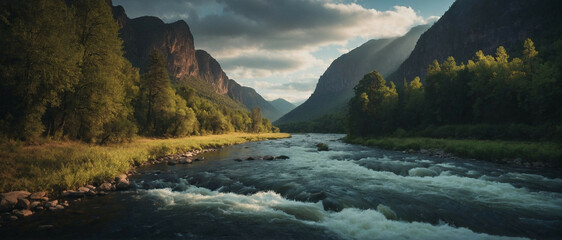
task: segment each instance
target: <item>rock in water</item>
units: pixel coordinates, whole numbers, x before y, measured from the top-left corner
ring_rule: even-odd
[[[29,216],[33,214],[33,212],[27,209],[22,209],[24,210],[14,210],[13,214],[19,218],[25,217]]]
[[[325,211],[332,211],[339,212],[344,209],[340,201],[332,198],[330,197],[329,197],[322,200],[322,204]]]
[[[122,174],[118,176],[117,176],[115,180],[116,182],[116,189],[119,190],[125,190],[129,188],[130,187],[130,183],[128,179],[126,174]]]
[[[409,176],[425,177],[428,176],[433,177],[438,175],[438,173],[433,170],[426,168],[413,168],[408,171]]]
[[[274,157],[270,155],[267,155],[262,158],[265,160],[274,160]]]
[[[48,208],[54,207],[58,204],[58,200],[52,200],[54,201],[50,201],[46,203],[45,202],[45,207]]]
[[[289,159],[289,157],[285,155],[282,155],[278,156],[274,159],[278,159],[283,160]]]
[[[18,203],[18,199],[22,199],[26,198],[32,194],[26,191],[14,191],[12,192],[4,193],[0,194],[0,212],[4,212],[12,210],[16,205]]]
[[[377,207],[377,211],[384,215],[388,220],[396,220],[398,219],[396,213],[389,207],[385,205],[381,204],[380,203]]]
[[[99,187],[99,189],[102,191],[109,191],[113,190],[113,186],[112,184],[108,182],[106,182],[102,183]]]

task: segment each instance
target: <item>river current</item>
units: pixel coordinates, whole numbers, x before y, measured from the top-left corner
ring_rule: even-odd
[[[0,235],[10,238],[126,239],[521,239],[558,239],[562,237],[562,176],[560,171],[544,169],[537,170],[512,167],[474,160],[436,158],[420,154],[409,154],[343,143],[340,139],[345,135],[331,134],[295,134],[292,138],[242,144],[203,154],[206,160],[188,165],[156,165],[140,167],[132,178],[133,190],[111,193],[106,196],[90,198],[74,203],[63,211],[42,212],[0,228]],[[276,156],[285,155],[290,159],[268,161],[257,158],[266,155]],[[315,143],[328,143],[330,151],[317,151]],[[257,160],[245,160],[250,156]]]

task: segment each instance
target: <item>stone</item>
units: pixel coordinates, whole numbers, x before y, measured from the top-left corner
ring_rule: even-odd
[[[397,220],[398,218],[395,212],[389,207],[385,205],[381,204],[380,203],[377,207],[377,211],[384,215],[388,220]]]
[[[18,217],[13,215],[11,215],[6,219],[9,221],[17,221],[18,219]]]
[[[18,202],[18,199],[22,199],[26,198],[32,194],[26,191],[12,191],[14,192],[9,192],[0,194],[0,212],[6,212],[11,210],[15,207]]]
[[[122,175],[117,176],[115,180],[116,182],[115,188],[118,190],[124,190],[129,188],[130,187],[130,183],[125,174],[120,174]]]
[[[253,157],[250,157],[246,158],[246,160],[255,160],[255,158]]]
[[[46,202],[44,206],[47,208],[55,207],[58,203],[58,200],[54,200],[52,201]]]
[[[63,191],[61,195],[64,198],[80,198],[85,197],[85,192],[78,191],[72,190],[66,190],[68,191]]]
[[[30,201],[27,199],[18,199],[18,204],[17,202],[16,208],[21,209],[29,209],[30,207]]]
[[[265,160],[274,160],[274,157],[270,155],[267,155],[262,158]]]
[[[0,212],[5,212],[10,211],[16,206],[13,204],[9,201],[5,199],[1,199],[0,202]]]
[[[15,210],[14,209],[13,214],[19,218],[21,218],[29,216],[33,214],[33,212],[32,211],[27,209],[22,209],[24,210]]]
[[[197,157],[199,158],[195,158],[194,161],[202,161],[206,158],[202,157]]]
[[[29,198],[32,200],[40,200],[44,197],[46,196],[46,192],[44,191],[40,191],[42,192],[35,192],[31,194]]]
[[[44,210],[46,209],[42,206],[38,206],[34,209],[39,210]]]
[[[344,209],[343,208],[342,204],[337,200],[330,197],[329,197],[322,200],[322,204],[325,211],[332,211],[339,212]]]
[[[244,161],[242,159],[238,158],[236,159],[233,160],[235,161],[240,162]]]
[[[49,207],[48,210],[52,211],[56,211],[57,210],[56,206],[52,206],[54,207]]]
[[[56,208],[56,210],[60,210],[64,209],[64,206],[62,205],[58,205],[54,208]]]
[[[111,191],[115,188],[114,187],[111,183],[107,182],[102,183],[99,187],[99,189],[102,191]]]
[[[30,209],[34,209],[38,207],[39,205],[40,207],[41,202],[39,201],[34,201],[30,203]]]
[[[14,191],[12,192],[4,193],[0,194],[0,198],[7,201],[11,204],[15,206],[17,203],[19,198],[20,199],[21,199],[29,197],[31,194],[30,192],[24,191]]]
[[[78,190],[80,192],[84,192],[85,193],[90,191],[90,189],[86,187],[79,187]]]
[[[274,159],[278,159],[283,160],[289,159],[289,157],[285,155],[282,155],[278,156]]]
[[[177,164],[176,160],[170,160],[166,163],[169,165],[176,165]]]

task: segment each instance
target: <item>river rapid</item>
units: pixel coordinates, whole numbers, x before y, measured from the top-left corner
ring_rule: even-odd
[[[114,192],[106,196],[87,198],[61,211],[39,213],[0,228],[0,235],[9,238],[133,239],[517,239],[521,238],[542,239],[560,239],[562,235],[562,176],[560,171],[544,169],[538,170],[511,167],[482,161],[434,158],[426,155],[396,152],[343,143],[340,139],[345,135],[331,134],[296,134],[291,138],[242,144],[203,154],[206,160],[188,165],[156,165],[140,167],[137,174],[131,177],[134,188],[128,191]],[[267,161],[256,157],[287,155],[290,159]],[[317,152],[315,145],[320,142],[327,143],[331,151]],[[257,160],[245,160],[252,156]],[[42,229],[43,225],[53,225]]]

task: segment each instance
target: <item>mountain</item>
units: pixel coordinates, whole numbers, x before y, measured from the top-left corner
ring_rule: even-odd
[[[429,29],[430,25],[421,25],[413,28],[404,36],[396,38],[371,40],[334,60],[326,71],[320,78],[314,92],[308,100],[290,112],[279,119],[276,123],[281,124],[313,120],[327,114],[342,112],[346,107],[349,100],[353,94],[353,88],[366,73],[375,70],[379,71],[383,75],[387,75],[395,71],[399,66],[409,55],[414,48],[418,39],[422,33]]]
[[[297,107],[293,104],[289,102],[284,99],[280,98],[268,102],[272,105],[283,114],[285,114]]]
[[[146,16],[132,19],[128,18],[124,10],[120,5],[113,9],[114,15],[121,27],[120,34],[124,42],[125,57],[136,67],[140,68],[141,72],[144,72],[150,53],[155,49],[160,51],[164,56],[166,60],[166,66],[171,77],[176,80],[191,77],[198,76],[199,72],[198,66],[196,61],[193,37],[187,24],[181,20],[173,23],[167,24],[157,17]]]
[[[155,49],[160,51],[166,59],[166,67],[173,83],[185,83],[195,88],[202,97],[236,108],[240,107],[240,102],[246,108],[250,110],[255,107],[260,107],[263,116],[273,121],[284,115],[274,107],[252,88],[242,86],[230,79],[222,69],[220,65],[210,54],[203,50],[195,50],[193,37],[187,24],[182,20],[172,23],[164,23],[160,18],[147,16],[131,19],[127,16],[123,7],[119,6],[113,6],[114,17],[121,28],[120,32],[123,43],[126,58],[136,67],[140,69],[141,73],[144,72],[149,54]]]
[[[483,50],[484,54],[494,54],[498,46],[502,45],[511,53],[520,53],[522,49],[522,43],[526,38],[530,38],[534,41],[536,46],[546,46],[555,41],[562,33],[562,29],[559,18],[562,11],[562,1],[556,0],[543,0],[539,1],[521,0],[457,0],[443,16],[426,32],[420,38],[411,54],[388,79],[399,83],[405,78],[409,81],[418,76],[424,78],[427,66],[436,58],[440,63],[449,56],[454,56],[457,63],[465,62],[473,57],[476,51]]]

